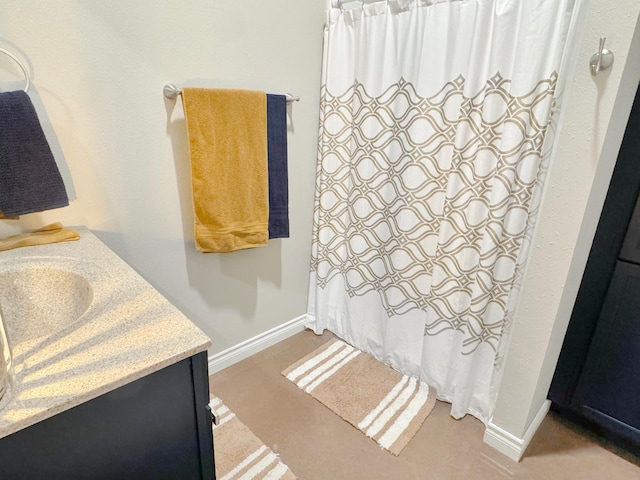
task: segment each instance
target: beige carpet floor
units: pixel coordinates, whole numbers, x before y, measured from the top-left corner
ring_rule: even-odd
[[[279,458],[274,452],[270,449],[240,421],[218,397],[212,397],[210,405],[219,414],[219,424],[213,428],[215,465],[217,480],[230,480],[234,479],[251,480],[255,479],[274,480],[295,480],[296,476],[291,471]]]
[[[418,432],[398,457],[390,454],[280,374],[284,369],[335,337],[328,332],[320,336],[304,331],[232,366],[211,376],[211,391],[221,397],[224,401],[258,437],[282,459],[300,479],[307,480],[620,480],[640,480],[639,461],[623,454],[552,414],[545,419],[520,463],[514,462],[483,443],[484,425],[470,415],[458,421],[450,417],[450,405],[439,401]]]

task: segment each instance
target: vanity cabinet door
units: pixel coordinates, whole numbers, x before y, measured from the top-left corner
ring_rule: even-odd
[[[619,259],[633,263],[640,264],[640,196],[636,203],[634,211],[626,233],[623,245],[619,255]]]
[[[207,410],[209,400],[206,356],[203,352],[133,382],[0,440],[0,479],[5,480],[90,480],[135,480],[209,480],[214,478],[214,469],[211,418]]]
[[[618,262],[603,305],[598,323],[574,397],[574,408],[586,417],[599,424],[605,425],[619,435],[636,444],[640,444],[640,357],[640,266],[625,262]]]

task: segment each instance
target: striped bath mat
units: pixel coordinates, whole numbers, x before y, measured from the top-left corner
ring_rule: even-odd
[[[247,480],[260,479],[281,480],[296,480],[295,476],[285,464],[281,462],[278,456],[271,450],[242,423],[222,402],[219,398],[212,396],[210,404],[212,409],[218,413],[220,418],[219,425],[213,428],[216,480],[225,480],[240,479]]]
[[[413,437],[435,405],[435,391],[426,384],[414,378],[401,374],[367,354],[337,339],[326,344],[294,364],[282,372],[285,377],[378,443],[382,447],[397,456]]]

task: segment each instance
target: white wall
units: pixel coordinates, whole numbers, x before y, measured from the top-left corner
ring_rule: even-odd
[[[30,93],[52,145],[73,200],[69,207],[46,213],[25,216],[18,222],[0,221],[0,236],[60,221],[67,225],[86,225],[213,338],[213,354],[296,317],[305,312],[313,203],[322,38],[326,4],[322,1],[281,0],[81,1],[3,0],[0,4],[0,46],[13,51],[29,64],[35,83]],[[193,244],[193,222],[188,154],[182,105],[163,98],[162,87],[167,82],[190,86],[257,89],[275,93],[292,92],[303,100],[290,107],[289,156],[291,239],[274,240],[265,248],[220,255],[196,253]],[[7,90],[20,85],[18,70],[0,56],[0,89]]]
[[[637,0],[617,1],[614,7],[608,0],[591,0],[586,18],[586,26],[577,61],[577,69],[570,88],[556,156],[549,175],[548,186],[517,311],[509,350],[492,423],[517,438],[522,439],[537,413],[543,408],[586,262],[640,76],[640,30],[638,23],[640,4]],[[588,71],[589,58],[597,49],[600,35],[608,37],[606,47],[615,53],[614,67],[594,78]]]

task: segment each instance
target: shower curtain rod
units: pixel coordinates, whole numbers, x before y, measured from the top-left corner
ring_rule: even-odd
[[[388,0],[331,0],[331,4],[332,8],[342,8],[348,4],[358,4],[365,5],[363,4],[384,3],[388,3]]]
[[[329,0],[327,4],[331,6],[331,8],[338,8],[344,10],[347,5],[354,5],[348,9],[358,8],[358,5],[362,6],[375,4],[382,3],[386,3],[388,4],[390,0]],[[437,3],[443,3],[447,1],[452,2],[463,1],[461,0],[415,0],[415,4],[420,4],[429,5]]]
[[[183,92],[181,89],[173,84],[166,84],[163,89],[163,93],[166,98],[170,99],[174,99]],[[287,93],[285,94],[287,103],[297,102],[300,101],[300,97],[296,96]]]

